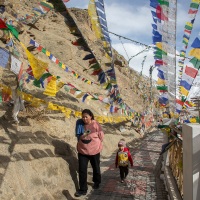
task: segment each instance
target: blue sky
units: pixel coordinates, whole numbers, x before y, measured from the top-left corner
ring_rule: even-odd
[[[118,34],[146,44],[151,45],[152,43],[152,28],[151,24],[153,23],[151,12],[154,9],[149,6],[150,0],[104,0],[109,32],[110,31]],[[189,17],[188,12],[191,0],[178,0],[177,13],[177,51],[179,52],[182,48],[182,42],[184,31],[184,27],[186,22],[191,20]],[[144,69],[143,73],[148,76],[149,72],[149,68],[154,62],[153,56],[153,52],[149,51],[148,53],[144,53],[132,59],[129,66],[137,71],[141,72],[141,64],[143,59],[146,54],[147,56],[146,62],[144,64]],[[129,58],[145,48],[137,45],[129,41],[121,39],[128,54]],[[200,20],[200,10],[196,17],[194,24],[192,33],[190,38],[188,47],[189,47],[195,38],[199,36],[200,26],[199,22]],[[114,48],[127,59],[128,59],[119,38],[110,34],[111,39],[113,48]],[[87,9],[89,0],[70,0],[66,5],[70,7],[82,8]],[[153,78],[156,79],[157,75],[157,71],[154,69]],[[188,53],[190,48],[188,48],[187,52]]]

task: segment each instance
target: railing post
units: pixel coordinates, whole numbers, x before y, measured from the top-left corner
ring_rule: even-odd
[[[200,198],[200,130],[200,125],[198,124],[183,124],[183,194],[184,200],[199,200]]]

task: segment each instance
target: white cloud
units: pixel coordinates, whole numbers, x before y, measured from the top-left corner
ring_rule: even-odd
[[[138,7],[136,6],[133,10],[133,7],[130,8],[127,4],[123,5],[119,3],[113,3],[105,6],[107,18],[108,26],[109,30],[120,35],[130,35],[134,38],[144,36],[151,36],[152,29],[151,27],[152,19],[150,9],[147,7]],[[145,38],[141,38],[142,41]]]
[[[144,61],[143,73],[144,75],[149,76],[149,69],[151,65],[154,65],[153,51],[149,50],[150,51],[144,52],[142,53],[137,56],[132,58],[130,61],[129,66],[135,70],[139,72],[141,72],[142,68],[142,62],[144,58],[144,56],[147,56],[146,59],[145,63]],[[126,58],[126,60],[130,59],[133,56],[145,49],[145,47],[139,46],[132,43],[124,43],[124,46],[126,50],[129,57],[128,59],[125,51],[121,43],[115,43],[117,44],[113,44],[113,48],[114,48],[122,55]],[[156,68],[153,72],[153,79],[157,79],[157,71]]]

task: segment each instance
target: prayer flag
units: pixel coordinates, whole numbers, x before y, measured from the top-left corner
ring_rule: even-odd
[[[17,75],[18,75],[21,68],[22,62],[18,60],[18,59],[11,55],[11,71]]]
[[[90,54],[86,55],[83,59],[83,60],[87,60],[90,59],[95,58],[93,54]]]
[[[0,47],[0,66],[4,68],[6,67],[8,62],[9,56],[10,55],[8,51],[7,50]]]
[[[190,22],[186,22],[185,29],[190,30],[191,31],[193,27],[193,24]]]
[[[0,18],[0,29],[7,29],[9,27],[7,27],[5,22]]]
[[[186,66],[185,71],[185,73],[189,76],[193,78],[195,78],[198,72],[199,71],[194,68]]]
[[[182,85],[180,88],[181,95],[182,94],[186,96],[188,95],[189,91],[184,88]]]
[[[160,5],[164,5],[168,7],[169,6],[169,2],[166,0],[156,0],[158,1]]]
[[[192,85],[194,78],[190,76],[188,76],[185,72],[182,76],[182,80],[184,80],[190,85]]]
[[[200,60],[200,48],[194,48],[196,49],[192,49],[189,53],[190,56],[194,56],[196,58]]]
[[[189,14],[197,14],[198,10],[199,9],[193,10],[194,9],[189,9],[188,15]]]
[[[200,42],[199,38],[196,37],[191,46],[191,47],[196,48],[200,48]]]
[[[167,86],[163,85],[165,86],[157,86],[157,90],[167,91],[168,90]]]
[[[161,20],[166,21],[168,20],[167,16],[164,15],[162,8],[159,4],[156,9],[156,13],[157,17]]]
[[[8,28],[15,37],[18,41],[19,40],[18,37],[19,34],[17,30],[11,25],[7,24],[7,26]]]
[[[195,58],[193,58],[189,61],[193,64],[194,68],[196,68],[198,71],[200,67],[200,60],[198,60],[198,59],[194,57]]]
[[[165,85],[165,80],[158,78],[157,83],[159,85]]]
[[[193,8],[198,9],[199,5],[199,3],[191,3],[190,6],[190,8]]]
[[[83,103],[89,95],[89,94],[86,93],[83,97],[82,100]]]
[[[43,94],[44,94],[48,96],[54,96],[52,97],[56,96],[57,90],[57,86],[56,82],[57,78],[54,76],[52,76],[51,81],[48,83],[46,88]]]
[[[40,78],[48,67],[48,63],[46,63],[36,58],[34,58],[36,57],[32,54],[27,50],[26,49],[26,53],[32,69],[34,77],[37,79],[41,79]]]

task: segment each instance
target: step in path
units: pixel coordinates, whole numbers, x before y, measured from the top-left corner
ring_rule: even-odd
[[[168,200],[168,194],[165,189],[164,183],[160,178],[161,166],[161,162],[162,158],[159,154],[164,143],[164,138],[163,133],[159,131],[154,132],[149,134],[144,138],[137,142],[128,144],[134,161],[134,166],[130,167],[128,176],[125,182],[123,183],[120,182],[119,169],[115,167],[114,163],[115,161],[115,154],[108,160],[101,163],[102,177],[102,182],[100,188],[97,190],[93,190],[83,199],[94,200],[127,200],[131,199],[138,200]]]

